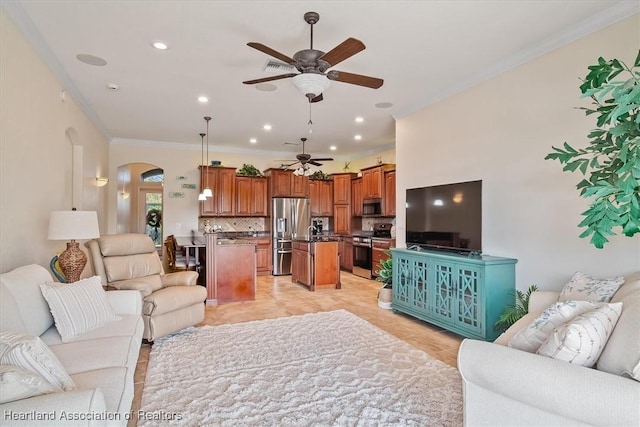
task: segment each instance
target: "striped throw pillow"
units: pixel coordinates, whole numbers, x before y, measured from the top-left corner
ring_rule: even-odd
[[[63,342],[70,342],[80,335],[100,327],[112,321],[121,320],[120,316],[115,315],[112,308],[107,299],[99,275],[70,284],[47,283],[40,285],[42,293],[50,308],[57,329]]]
[[[32,336],[20,333],[8,332],[4,332],[0,334],[0,364],[16,366],[39,375],[54,387],[53,391],[58,391],[62,390],[67,391],[75,388],[75,384],[60,362],[47,345],[45,345],[39,337]]]

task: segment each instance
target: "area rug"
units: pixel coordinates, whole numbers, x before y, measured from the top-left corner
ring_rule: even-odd
[[[192,426],[370,426],[378,425],[462,426],[462,389],[460,377],[456,369],[441,362],[345,310],[333,311],[218,326],[193,327],[155,341],[150,354],[138,425],[145,426],[187,425]]]

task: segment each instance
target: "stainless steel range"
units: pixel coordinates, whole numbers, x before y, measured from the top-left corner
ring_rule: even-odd
[[[372,275],[373,254],[372,253],[372,238],[391,238],[391,223],[380,223],[375,224],[372,232],[361,232],[363,233],[353,235],[353,274],[364,278],[371,279]]]

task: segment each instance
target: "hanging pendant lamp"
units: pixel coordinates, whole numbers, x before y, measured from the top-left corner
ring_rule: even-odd
[[[206,167],[209,168],[209,122],[212,118],[208,116],[205,116],[204,118],[206,122],[206,127],[207,133],[206,131],[207,143],[207,153],[206,160],[207,158]],[[208,180],[208,172],[206,175],[206,185],[204,190],[203,193],[207,199],[208,198],[213,197],[213,194],[211,188],[209,187]]]
[[[200,133],[201,139],[201,167],[204,166],[204,138],[205,134],[204,133]],[[204,190],[199,194],[198,199],[200,201],[206,201],[206,197],[204,193]]]

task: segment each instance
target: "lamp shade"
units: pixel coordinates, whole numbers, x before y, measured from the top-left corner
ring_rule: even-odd
[[[48,240],[79,240],[96,238],[100,236],[97,217],[97,212],[93,211],[75,211],[55,211],[51,212],[49,221]]]
[[[318,96],[330,86],[330,80],[325,76],[321,74],[309,73],[302,73],[294,76],[292,80],[297,89],[304,95],[311,99]]]

